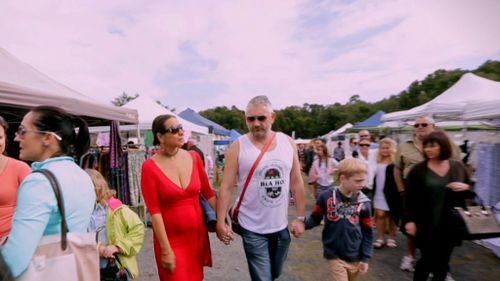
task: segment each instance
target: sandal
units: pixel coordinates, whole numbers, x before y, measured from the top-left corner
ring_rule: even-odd
[[[375,249],[379,249],[383,247],[384,245],[384,241],[381,239],[377,239],[373,244],[373,245]]]
[[[396,248],[397,246],[397,244],[395,240],[393,239],[387,239],[387,247],[392,248]]]

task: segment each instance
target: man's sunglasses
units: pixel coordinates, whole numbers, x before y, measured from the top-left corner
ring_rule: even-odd
[[[418,124],[414,124],[414,127],[416,128],[423,127],[421,128],[425,128],[430,124],[426,123],[420,123]]]
[[[62,139],[59,135],[53,132],[48,131],[30,130],[27,129],[21,125],[22,126],[19,126],[17,131],[15,133],[16,136],[19,137],[24,137],[25,134],[29,132],[35,133],[38,134],[50,134],[54,136],[58,141],[61,141]]]
[[[259,122],[263,122],[266,121],[267,117],[268,116],[247,116],[246,119],[248,122],[255,122],[253,121],[258,120]]]
[[[175,125],[169,128],[164,129],[163,133],[165,133],[178,134],[181,130],[184,131],[183,126],[180,124],[176,125]]]
[[[360,147],[370,147],[370,144],[359,144]]]

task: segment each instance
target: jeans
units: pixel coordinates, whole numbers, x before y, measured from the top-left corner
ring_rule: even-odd
[[[283,266],[287,256],[288,250],[291,240],[288,227],[278,232],[267,234],[258,234],[245,229],[242,227],[241,235],[249,269],[252,281],[271,281],[279,277],[282,271]]]

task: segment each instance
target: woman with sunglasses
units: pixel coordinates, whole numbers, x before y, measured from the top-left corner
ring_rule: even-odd
[[[197,153],[193,151],[189,152],[180,148],[184,142],[184,131],[177,118],[171,115],[160,115],[154,119],[152,126],[154,138],[154,144],[160,146],[160,151],[144,163],[142,169],[142,191],[145,202],[151,214],[153,227],[155,256],[160,280],[194,280],[198,281],[203,280],[203,267],[212,265],[210,246],[207,229],[205,225],[199,198],[200,193],[208,200],[212,208],[216,210],[216,200],[215,195],[211,187],[201,159]]]
[[[1,185],[0,192],[0,246],[11,230],[12,219],[15,210],[17,197],[18,188],[23,180],[31,171],[30,167],[25,163],[7,156],[6,154],[7,136],[8,123],[0,116],[0,181]]]
[[[474,193],[470,192],[471,184],[467,171],[462,162],[451,159],[452,153],[452,147],[449,139],[443,131],[434,131],[423,138],[424,161],[417,164],[410,170],[406,182],[406,206],[407,221],[405,228],[407,233],[415,237],[415,242],[421,253],[421,257],[417,262],[413,280],[418,281],[425,281],[432,272],[434,281],[445,280],[449,267],[449,261],[454,247],[461,244],[459,232],[452,213],[453,207],[465,207],[465,198],[472,198]]]
[[[79,157],[89,149],[90,139],[87,124],[81,118],[73,116],[58,108],[49,106],[39,106],[27,113],[23,119],[14,139],[20,144],[20,160],[32,161],[32,170],[47,169],[53,173],[59,182],[64,202],[68,229],[73,232],[86,232],[90,219],[95,201],[95,194],[93,184],[88,174],[75,163],[74,156]],[[32,173],[25,178],[19,189],[16,210],[13,220],[11,232],[2,252],[8,265],[11,267],[13,275],[17,278],[26,270],[42,236],[61,233],[61,218],[54,192],[47,177],[38,173]]]
[[[362,192],[370,198],[372,198],[373,193],[372,188],[373,190],[373,180],[376,168],[377,163],[376,162],[376,156],[375,154],[376,150],[370,150],[371,145],[371,141],[368,139],[361,139],[358,144],[359,148],[359,153],[358,158],[364,162],[367,166],[366,185]]]

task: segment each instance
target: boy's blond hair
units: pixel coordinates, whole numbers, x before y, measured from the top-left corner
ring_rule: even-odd
[[[108,201],[111,197],[116,196],[116,191],[111,189],[110,188],[107,182],[100,172],[96,170],[92,169],[85,169],[85,170],[89,175],[95,187],[96,197],[96,201],[101,204],[106,206]]]
[[[341,161],[337,167],[338,177],[342,176],[343,175],[348,178],[360,173],[367,174],[367,166],[362,160],[354,158],[348,158],[350,159],[345,159]]]

